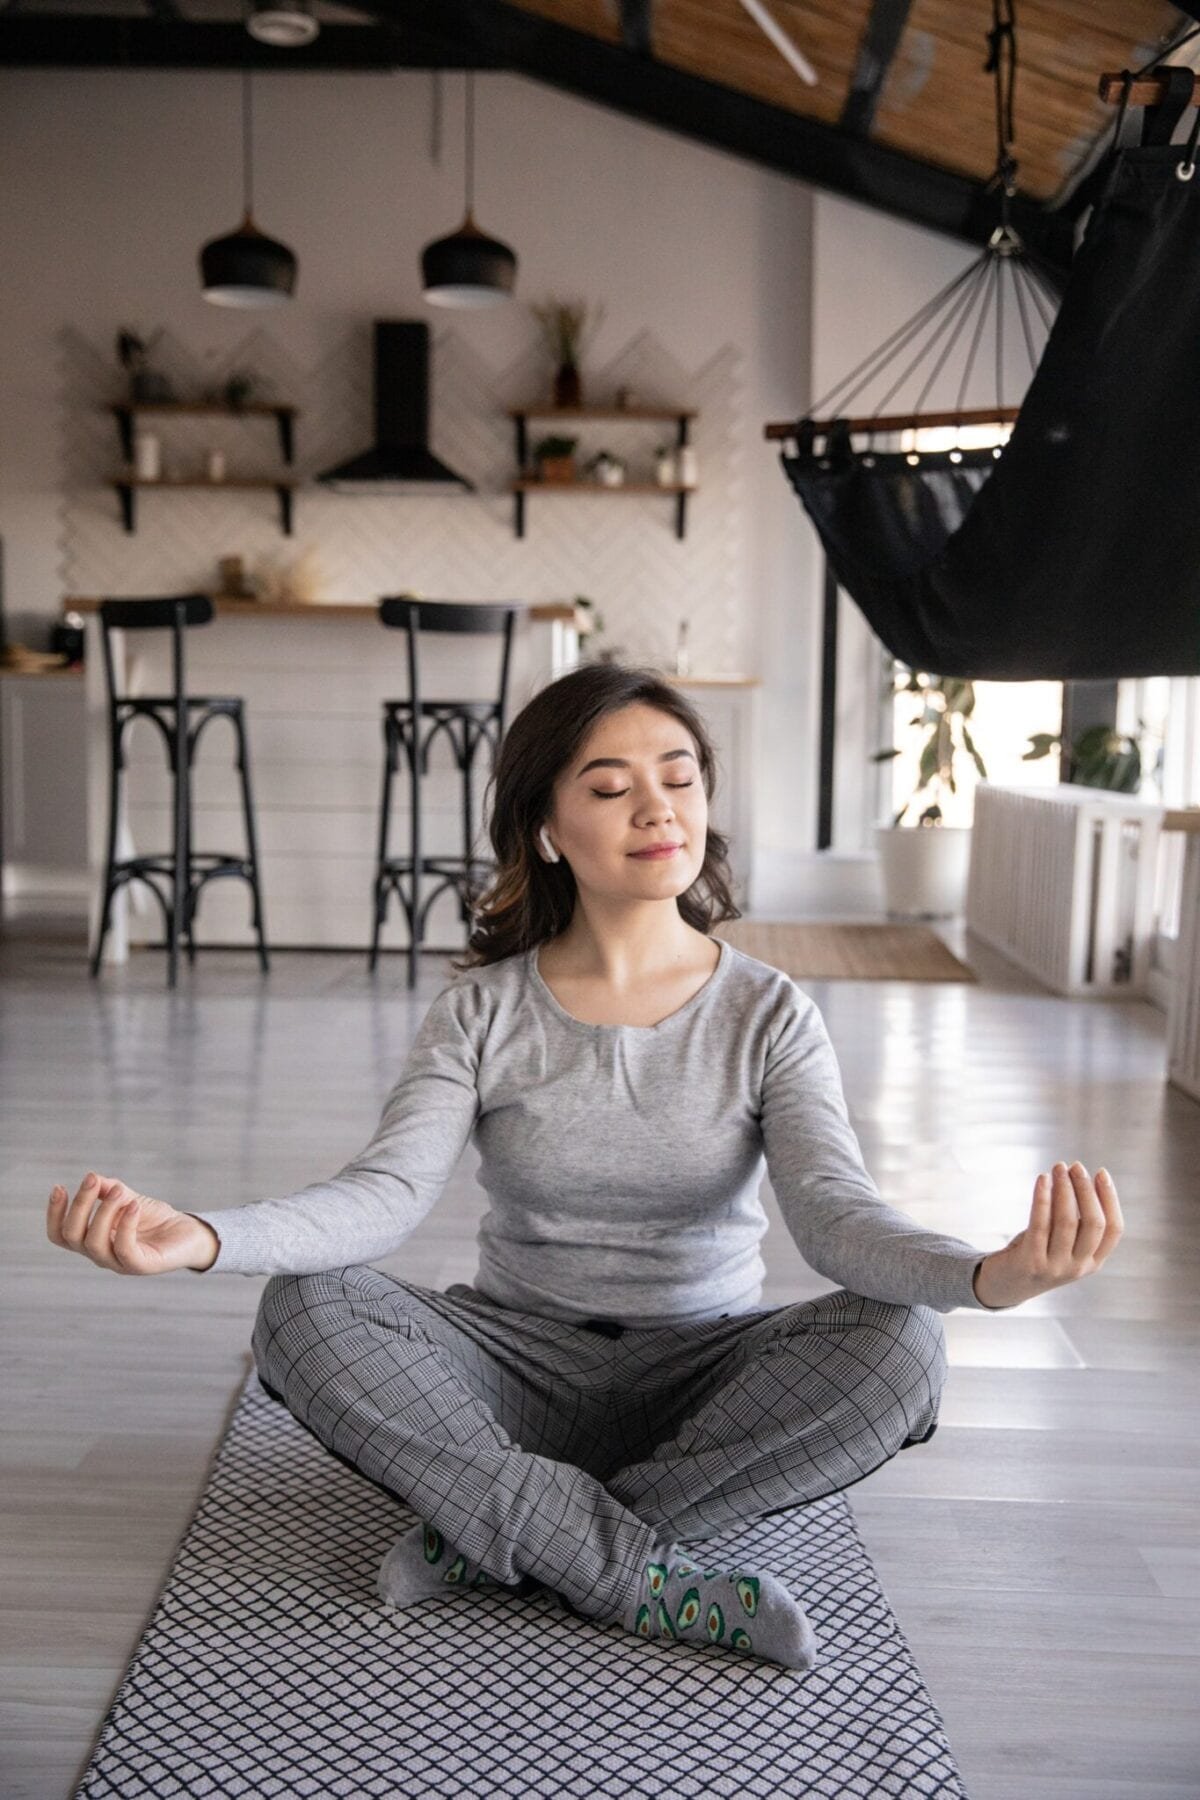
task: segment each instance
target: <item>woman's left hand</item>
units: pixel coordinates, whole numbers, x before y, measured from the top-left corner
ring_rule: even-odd
[[[1106,1260],[1123,1233],[1123,1218],[1116,1188],[1109,1172],[1101,1167],[1094,1182],[1083,1164],[1058,1162],[1051,1174],[1041,1173],[1036,1180],[1029,1224],[1003,1249],[985,1256],[975,1275],[974,1292],[985,1307],[1007,1307],[1094,1273]]]

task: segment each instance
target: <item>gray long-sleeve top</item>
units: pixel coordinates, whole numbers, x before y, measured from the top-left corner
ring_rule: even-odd
[[[678,1011],[651,1027],[587,1024],[564,1011],[539,973],[535,948],[456,976],[433,999],[367,1146],[335,1176],[285,1196],[194,1216],[212,1225],[221,1245],[210,1272],[309,1273],[380,1258],[396,1250],[436,1203],[470,1138],[480,1151],[479,1182],[491,1202],[479,1228],[478,1288],[505,1305],[570,1321],[604,1316],[634,1327],[739,1314],[759,1307],[765,1268],[758,1245],[769,1224],[758,1195],[765,1164],[787,1228],[812,1269],[853,1292],[891,1302],[988,1310],[973,1292],[972,1274],[985,1253],[959,1238],[927,1230],[885,1203],[866,1169],[848,1116],[836,1057],[817,1004],[789,976],[720,940],[719,963],[706,984]]]

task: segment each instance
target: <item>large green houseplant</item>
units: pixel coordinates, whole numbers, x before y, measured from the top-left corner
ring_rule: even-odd
[[[1134,794],[1139,792],[1142,780],[1141,744],[1146,732],[1145,722],[1139,718],[1137,735],[1120,733],[1107,724],[1096,724],[1086,728],[1076,737],[1069,752],[1062,753],[1062,779],[1083,785]],[[1025,762],[1040,759],[1056,747],[1062,752],[1063,736],[1059,734],[1038,733],[1029,735],[1030,748],[1022,758]]]
[[[884,692],[888,697],[911,692],[918,705],[909,725],[927,732],[920,754],[916,787],[889,824],[875,828],[887,911],[891,917],[955,916],[964,906],[971,828],[946,826],[941,802],[946,792],[957,793],[956,759],[969,755],[983,780],[988,772],[971,735],[968,721],[975,708],[974,686],[971,680],[927,674],[901,664],[892,674]],[[895,746],[875,752],[870,760],[879,764],[903,753]],[[906,826],[906,814],[920,805],[918,815]]]
[[[972,681],[921,673],[902,665],[885,694],[911,692],[921,700],[919,708],[910,721],[912,728],[927,727],[928,734],[921,750],[917,785],[893,819],[892,827],[901,826],[909,809],[927,792],[933,795],[916,820],[919,825],[942,825],[943,815],[940,799],[944,789],[956,794],[955,758],[966,753],[972,758],[981,778],[986,780],[987,770],[972,738],[967,721],[975,709],[975,692]],[[903,754],[897,746],[875,752],[870,760],[879,763]]]

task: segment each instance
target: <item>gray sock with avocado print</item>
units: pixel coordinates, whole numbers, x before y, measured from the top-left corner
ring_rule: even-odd
[[[626,1629],[642,1637],[671,1639],[726,1648],[791,1668],[808,1669],[816,1663],[817,1637],[801,1606],[774,1575],[716,1568],[695,1560],[676,1545],[659,1546],[645,1563],[635,1592],[620,1621]]]
[[[529,1577],[512,1586],[500,1582],[448,1545],[440,1532],[425,1520],[397,1539],[382,1560],[376,1580],[377,1592],[387,1608],[404,1607],[425,1597],[473,1588],[500,1594],[524,1593]]]

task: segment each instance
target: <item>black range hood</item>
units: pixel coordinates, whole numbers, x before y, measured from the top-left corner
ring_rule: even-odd
[[[475,492],[474,484],[445,465],[428,448],[430,346],[428,325],[423,321],[376,320],[374,326],[374,403],[375,441],[371,448],[317,475],[316,480],[339,492],[370,494]]]

